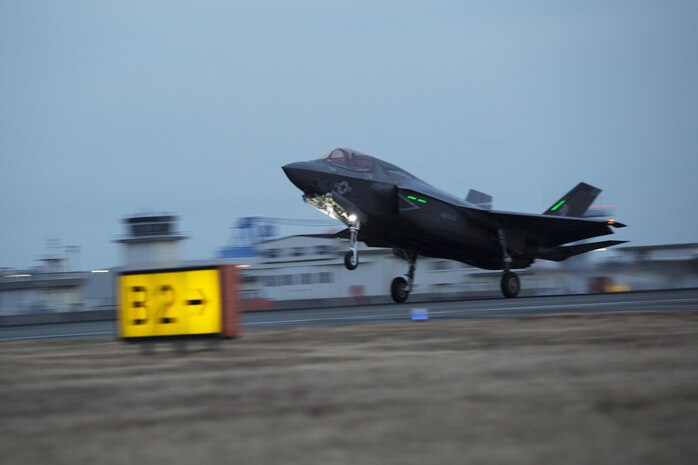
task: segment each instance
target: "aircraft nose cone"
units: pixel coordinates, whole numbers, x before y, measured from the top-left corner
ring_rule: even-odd
[[[310,174],[306,162],[295,162],[282,166],[282,169],[292,183],[305,192],[309,191],[310,181]]]
[[[282,169],[286,175],[290,178],[295,175],[300,171],[300,167],[301,163],[289,163],[289,164],[282,166]]]
[[[288,178],[295,184],[295,179],[299,179],[302,175],[303,170],[300,165],[302,163],[291,163],[286,165],[282,166],[282,169]]]

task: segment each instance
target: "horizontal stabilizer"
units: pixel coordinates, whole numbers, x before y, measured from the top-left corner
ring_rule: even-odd
[[[554,261],[563,261],[573,256],[595,250],[613,246],[627,242],[627,241],[610,240],[608,241],[604,241],[592,243],[574,245],[570,246],[564,246],[540,250],[535,254],[536,258]]]
[[[493,198],[492,196],[473,189],[470,189],[467,196],[465,200],[469,203],[484,209],[491,210],[493,203]]]
[[[573,217],[583,217],[585,213],[602,190],[583,182],[581,182],[543,213],[544,215]]]

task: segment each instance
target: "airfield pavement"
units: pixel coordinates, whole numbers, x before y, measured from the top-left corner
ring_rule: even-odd
[[[662,313],[645,312],[608,314],[528,317],[494,320],[473,320],[249,331],[240,339],[223,342],[218,350],[206,350],[203,341],[189,344],[187,353],[175,352],[169,343],[144,356],[137,347],[108,338],[6,342],[0,344],[0,464],[228,463],[341,464],[450,464],[454,463],[531,464],[693,464],[698,456],[698,310]]]

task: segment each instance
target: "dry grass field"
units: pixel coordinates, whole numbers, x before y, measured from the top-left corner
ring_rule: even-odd
[[[143,355],[137,347],[108,339],[12,342],[0,344],[0,464],[83,464],[145,463],[198,464],[220,462],[247,464],[450,464],[454,463],[521,464],[696,464],[698,448],[698,312],[535,317],[490,321],[452,321],[334,328],[251,331],[238,340],[224,342],[218,350],[207,350],[203,342],[191,343],[183,354],[164,343],[153,355]]]

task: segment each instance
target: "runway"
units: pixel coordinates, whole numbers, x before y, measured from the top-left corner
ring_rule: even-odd
[[[430,320],[485,319],[510,318],[538,315],[647,311],[661,312],[672,311],[698,311],[698,289],[656,291],[585,295],[521,297],[514,299],[494,298],[490,299],[440,302],[410,302],[398,305],[394,304],[270,311],[245,313],[243,325],[245,330],[274,329],[297,327],[323,327],[405,322],[409,322],[412,309],[427,309]],[[0,327],[0,341],[12,341],[37,339],[102,337],[115,335],[115,322],[111,321],[44,324]]]

